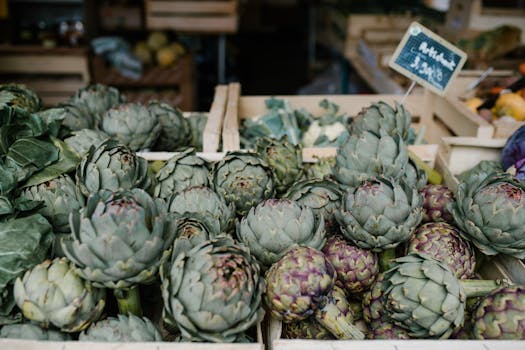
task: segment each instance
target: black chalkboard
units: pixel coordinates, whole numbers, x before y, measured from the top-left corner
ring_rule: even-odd
[[[466,54],[431,31],[418,23],[414,22],[410,26],[396,50],[389,63],[390,67],[437,93],[443,95],[450,82],[461,69],[466,59]]]

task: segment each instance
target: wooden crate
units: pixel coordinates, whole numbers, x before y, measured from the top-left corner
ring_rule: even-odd
[[[92,79],[93,83],[100,83],[117,87],[125,92],[127,90],[131,92],[132,100],[140,101],[142,99],[146,99],[148,94],[151,95],[155,90],[159,91],[157,97],[153,97],[160,100],[169,100],[171,104],[179,106],[183,110],[189,111],[193,110],[195,89],[194,82],[195,78],[194,74],[195,66],[193,55],[187,54],[180,59],[175,65],[169,67],[151,66],[144,67],[142,76],[138,79],[133,79],[125,77],[116,69],[112,67],[101,57],[95,56],[91,58]],[[167,90],[172,90],[172,97],[168,92],[166,95]]]
[[[236,33],[238,26],[238,15],[237,11],[238,5],[238,0],[195,1],[173,0],[146,0],[145,5],[145,9],[146,27],[151,30],[160,29],[168,29],[183,32],[214,33]]]
[[[82,48],[58,48],[48,49],[38,46],[22,46],[0,45],[0,83],[7,83],[11,82],[24,84],[29,88],[35,91],[42,99],[44,106],[50,106],[64,102],[80,88],[88,84],[90,80],[87,50]]]
[[[228,89],[228,98],[222,134],[223,151],[240,150],[239,128],[241,119],[253,118],[266,112],[265,100],[271,96],[240,96],[240,85],[236,83],[231,83]],[[339,105],[341,113],[346,113],[354,117],[363,108],[369,106],[372,102],[384,101],[392,105],[401,99],[401,95],[297,95],[295,96],[276,96],[274,97],[287,99],[293,108],[304,108],[314,115],[320,115],[322,111],[318,104],[324,97]],[[432,120],[429,105],[430,101],[425,100],[430,96],[409,95],[405,102],[405,106],[413,117],[412,126],[417,130],[425,129],[425,137],[428,143],[434,145],[410,146],[411,149],[416,151],[424,161],[430,162],[434,161],[433,150],[437,150],[437,145],[442,137],[451,135],[446,129],[441,130],[440,126]],[[305,148],[303,152],[307,160],[312,160],[316,157],[334,156],[336,152],[336,148]]]
[[[469,136],[483,138],[487,139],[492,138],[508,138],[520,127],[525,125],[525,122],[499,120],[488,122],[477,113],[468,108],[461,99],[470,84],[478,79],[483,71],[463,71],[452,83],[450,90],[444,97],[428,92],[431,96],[429,100],[433,107],[435,113],[432,117],[435,121],[451,131],[449,136]],[[512,71],[495,71],[489,76],[496,77],[503,77],[512,75]]]

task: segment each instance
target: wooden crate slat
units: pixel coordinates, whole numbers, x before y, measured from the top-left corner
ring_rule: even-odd
[[[61,56],[50,56],[42,54],[44,55],[4,55],[0,56],[0,73],[21,73],[50,74],[75,74],[80,75],[85,82],[89,82],[89,75],[88,62],[86,57],[65,55]]]
[[[214,97],[208,118],[204,131],[203,140],[203,152],[215,152],[218,150],[220,141],[223,122],[224,118],[223,118],[226,106],[228,94],[228,87],[225,85],[220,85],[216,87]]]
[[[238,150],[240,146],[239,124],[238,111],[239,102],[240,96],[240,83],[233,83],[228,85],[228,98],[225,116],[224,117],[224,123],[222,131],[223,145],[223,151],[229,151]]]
[[[165,15],[161,13],[199,14],[205,13],[210,14],[234,14],[236,11],[236,1],[167,1],[149,1],[149,12],[158,15],[163,16]]]
[[[190,17],[169,17],[147,16],[148,29],[169,29],[187,32],[197,31],[198,32],[217,32],[232,33],[236,32],[238,23],[238,18],[233,16],[217,17],[212,16]]]

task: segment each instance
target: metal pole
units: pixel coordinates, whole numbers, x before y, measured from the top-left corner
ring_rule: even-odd
[[[225,34],[221,34],[218,38],[218,82],[221,84],[225,83],[226,77],[225,78],[226,58],[226,38]]]

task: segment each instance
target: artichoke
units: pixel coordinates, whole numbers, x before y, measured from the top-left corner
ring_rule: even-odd
[[[500,162],[498,161],[482,160],[475,166],[457,175],[457,179],[461,182],[468,182],[471,177],[484,173],[485,174],[490,174],[499,172],[503,172],[504,170]]]
[[[306,166],[306,179],[323,179],[328,177],[332,177],[333,173],[333,168],[335,164],[335,157],[328,158],[321,158],[316,162],[310,164]]]
[[[420,191],[424,197],[423,206],[423,222],[442,222],[453,223],[454,221],[451,213],[448,207],[455,201],[453,192],[447,186],[430,184],[427,185]]]
[[[338,225],[335,218],[335,213],[339,210],[343,193],[337,183],[327,179],[323,180],[319,179],[313,179],[311,180],[304,180],[296,183],[290,187],[285,197],[295,201],[300,205],[311,208],[316,215],[322,215],[324,219],[326,230],[328,234],[338,232]]]
[[[53,226],[55,233],[68,233],[71,231],[69,225],[69,215],[72,211],[76,211],[83,207],[85,200],[72,179],[67,175],[62,175],[52,180],[41,184],[25,188],[20,194],[20,197],[36,201],[43,201],[44,205],[37,211],[49,220]]]
[[[194,149],[188,149],[185,151],[177,154],[170,158],[156,174],[156,184],[154,190],[154,196],[167,200],[172,195],[180,192],[191,187],[202,186],[207,186],[209,182],[208,178],[209,172],[206,161],[195,155]]]
[[[83,330],[99,318],[105,305],[105,290],[96,288],[89,282],[85,281],[76,273],[72,263],[64,258],[52,260],[47,260],[27,271],[22,278],[17,278],[14,287],[14,296],[17,304],[27,319],[37,322],[44,328],[48,328],[51,324],[66,332],[77,332]]]
[[[386,134],[382,130],[380,135],[367,131],[357,135],[353,134],[349,138],[337,151],[336,162],[333,170],[334,175],[338,182],[345,186],[354,187],[358,186],[361,182],[373,176],[381,175],[379,176],[398,178],[403,175],[408,162],[408,149],[401,137],[397,136],[392,137]]]
[[[86,118],[93,118],[95,128],[96,127],[100,126],[102,117],[105,112],[111,108],[125,102],[125,98],[119,93],[118,89],[100,84],[95,84],[80,89],[70,98],[69,103],[78,107]]]
[[[385,311],[383,303],[383,299],[385,287],[384,273],[379,273],[376,277],[375,281],[371,285],[368,291],[363,294],[362,304],[363,312],[363,318],[367,324],[371,325],[374,324],[388,324],[388,318]]]
[[[466,279],[474,277],[476,259],[474,251],[469,242],[461,238],[459,230],[449,224],[442,222],[437,223],[428,223],[419,227],[407,243],[407,253],[423,253],[447,264],[451,270],[458,279]]]
[[[289,187],[303,176],[302,151],[301,147],[293,144],[289,142],[287,137],[285,136],[279,140],[267,137],[257,139],[255,146],[256,151],[261,158],[265,160],[274,171],[275,179],[275,185],[277,193],[281,194],[287,191]]]
[[[156,326],[147,318],[141,318],[131,314],[127,316],[118,314],[118,318],[110,317],[92,324],[88,329],[82,332],[79,336],[79,341],[112,342],[155,342],[162,341],[162,337]]]
[[[161,127],[160,134],[153,144],[156,151],[175,151],[183,147],[190,146],[192,136],[190,126],[188,122],[184,117],[181,110],[176,107],[173,107],[167,104],[155,101],[151,101],[147,107],[150,113],[155,116]]]
[[[368,249],[378,252],[395,247],[409,238],[422,219],[422,197],[415,188],[410,188],[403,183],[379,177],[364,182],[359,186],[345,193],[341,209],[336,213],[336,217],[341,227],[343,236],[361,248]]]
[[[406,330],[392,323],[384,322],[379,323],[374,323],[369,326],[370,331],[367,335],[367,339],[386,340],[403,339],[405,340],[410,338]]]
[[[522,163],[525,156],[525,142],[523,141],[525,133],[525,127],[522,126],[514,132],[508,139],[502,151],[502,163],[503,169],[507,169],[514,165],[515,167],[519,162]]]
[[[403,181],[410,187],[415,188],[418,190],[422,190],[428,181],[427,175],[425,171],[421,170],[413,160],[410,158],[404,170],[404,174],[401,177],[401,181]]]
[[[114,140],[107,140],[95,148],[91,148],[78,166],[76,172],[76,181],[82,193],[87,196],[100,190],[105,189],[114,191],[120,189],[128,190],[137,187],[147,189],[151,184],[151,180],[148,174],[147,162],[144,158],[139,157],[130,149]]]
[[[334,290],[336,274],[334,267],[328,261],[322,252],[306,246],[300,246],[291,249],[277,262],[271,266],[266,275],[266,285],[265,302],[270,310],[272,316],[285,322],[295,322],[304,320],[313,315],[316,320],[329,330],[336,337],[342,339],[363,339],[364,335],[351,322],[348,318],[348,310],[344,303],[341,304],[340,290]]]
[[[390,320],[396,324],[406,329],[411,337],[422,338],[438,338],[445,339],[449,337],[455,329],[462,325],[464,321],[465,305],[466,298],[470,296],[481,296],[487,294],[499,285],[494,281],[458,280],[446,264],[434,259],[429,256],[420,254],[411,254],[395,260],[395,266],[385,273],[383,284],[384,288],[383,304]]]
[[[246,215],[251,208],[264,200],[272,197],[275,191],[274,186],[274,176],[273,172],[266,162],[261,159],[254,153],[232,152],[228,152],[224,158],[213,165],[210,175],[210,185],[217,193],[225,198],[227,202],[234,203],[238,215]]]
[[[285,323],[282,324],[282,333],[281,337],[285,339],[302,339],[325,340],[334,340],[335,338],[330,331],[329,331],[313,318],[307,318],[307,319],[295,322]]]
[[[191,136],[191,140],[190,145],[200,151],[202,151],[203,147],[203,140],[202,140],[204,132],[205,127],[208,120],[207,114],[203,113],[191,113],[186,119],[188,122],[190,129]]]
[[[103,132],[98,130],[82,129],[83,130],[73,131],[71,136],[64,139],[65,143],[77,152],[81,156],[79,157],[84,157],[89,151],[92,146],[97,148],[105,141],[111,137]]]
[[[209,226],[213,227],[213,232],[224,232],[229,233],[233,231],[235,223],[235,212],[232,204],[227,204],[223,198],[208,187],[191,187],[171,197],[168,202],[168,212],[172,213],[173,218],[178,220],[186,218],[200,218],[202,222],[206,222]]]
[[[39,113],[45,120],[45,114],[54,114],[58,116],[62,121],[62,125],[66,126],[69,130],[76,131],[86,129],[93,129],[95,126],[95,122],[92,115],[88,114],[84,114],[81,108],[76,105],[66,103],[54,108],[48,109]]]
[[[243,217],[237,227],[237,238],[249,247],[252,255],[256,257],[263,267],[267,268],[277,261],[291,248],[298,245],[304,245],[320,250],[326,244],[323,216],[314,214],[311,208],[299,206],[295,201],[284,199],[270,199],[261,203],[256,207],[251,209],[247,216]]]
[[[13,107],[18,107],[23,109],[31,113],[37,112],[41,107],[41,100],[39,96],[33,91],[29,89],[24,85],[20,84],[2,84],[0,87],[0,104],[6,104]]]
[[[486,297],[482,301],[475,310],[473,314],[474,323],[472,332],[475,339],[502,339],[525,340],[525,286],[511,286],[497,289],[492,292]]]
[[[158,120],[156,115],[145,106],[141,104],[133,103],[129,103],[119,105],[110,109],[103,115],[102,120],[101,129],[111,137],[113,137],[134,151],[137,151],[151,148],[158,139],[161,129],[161,125]]]
[[[337,236],[333,236],[328,239],[323,251],[328,261],[332,264],[336,271],[337,277],[337,284],[343,288],[351,295],[360,293],[369,289],[379,271],[378,257],[371,251],[352,246],[343,239]]]
[[[3,327],[0,331],[0,338],[8,338],[21,339],[43,341],[66,341],[71,340],[71,336],[69,334],[60,332],[55,330],[44,329],[34,324],[26,323],[28,324],[19,324],[7,325]]]
[[[175,237],[173,223],[168,216],[164,201],[151,198],[145,191],[138,189],[114,192],[103,190],[90,196],[87,200],[86,206],[78,212],[73,212],[70,219],[72,232],[71,238],[62,240],[62,247],[67,257],[74,262],[79,275],[92,282],[97,286],[118,289],[128,288],[138,283],[149,283],[155,279],[163,252],[171,246]]]
[[[370,131],[379,134],[381,129],[391,136],[399,135],[404,141],[408,140],[411,121],[411,114],[406,110],[402,104],[395,103],[395,108],[393,108],[388,104],[386,102],[380,101],[362,109],[353,119],[351,126],[351,134],[360,134],[366,131]]]
[[[169,263],[164,264],[161,270],[162,287],[165,321],[178,327],[184,339],[217,342],[233,342],[241,338],[244,332],[261,321],[265,313],[261,305],[261,297],[265,285],[258,265],[245,246],[236,245],[232,239],[227,237],[222,237],[217,239],[203,242],[187,252],[182,252]]]
[[[500,253],[511,255],[520,259],[525,258],[525,183],[515,179],[508,173],[494,173],[489,175],[485,174],[471,177],[467,183],[462,183],[457,187],[456,200],[452,212],[457,225],[461,229],[461,233],[486,255],[494,255]]]

